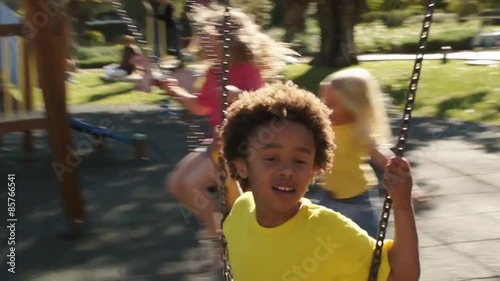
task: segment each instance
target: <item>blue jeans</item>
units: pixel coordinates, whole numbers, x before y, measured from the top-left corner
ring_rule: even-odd
[[[313,197],[319,201],[318,204],[326,207],[340,213],[353,221],[368,233],[372,237],[376,237],[378,228],[379,212],[374,210],[370,197],[370,191],[368,191],[352,198],[340,199],[335,198],[329,191],[320,188],[315,193]]]

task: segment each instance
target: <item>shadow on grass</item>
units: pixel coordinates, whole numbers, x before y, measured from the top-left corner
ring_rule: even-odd
[[[330,74],[341,69],[338,68],[324,67],[314,66],[308,66],[309,68],[307,71],[300,75],[295,77],[292,81],[301,87],[306,89],[311,92],[317,94],[318,92],[319,84],[324,78]]]
[[[395,83],[388,85],[381,85],[382,91],[383,92],[388,94],[394,106],[401,106],[405,104],[407,96],[409,91],[408,87],[408,83],[407,79],[399,78]],[[418,103],[418,98],[416,100]]]
[[[120,95],[132,92],[134,90],[133,87],[129,87],[129,88],[122,89],[118,89],[114,91],[109,92],[105,94],[95,95],[90,96],[87,101],[88,102],[94,102],[106,99],[111,97]]]
[[[438,105],[436,115],[437,117],[442,118],[449,117],[447,113],[449,110],[453,110],[460,109],[464,110],[468,108],[472,108],[476,104],[482,102],[485,96],[489,93],[485,91],[482,91],[466,96],[449,98],[443,101]]]

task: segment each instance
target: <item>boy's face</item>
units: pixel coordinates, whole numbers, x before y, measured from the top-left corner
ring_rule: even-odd
[[[301,124],[285,120],[281,122],[272,122],[268,125],[258,128],[248,143],[250,157],[244,161],[235,162],[238,173],[244,178],[249,178],[250,188],[253,192],[259,213],[269,216],[294,215],[297,210],[300,198],[304,196],[315,174],[315,143],[311,132]]]

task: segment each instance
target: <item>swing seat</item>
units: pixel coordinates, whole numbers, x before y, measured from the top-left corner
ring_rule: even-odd
[[[112,82],[125,82],[136,83],[142,80],[143,79],[143,75],[141,72],[143,71],[137,71],[127,76],[122,77],[114,76],[107,76],[104,72],[101,76],[102,81]],[[156,79],[160,79],[162,76],[161,72],[157,71],[153,71],[153,78]]]

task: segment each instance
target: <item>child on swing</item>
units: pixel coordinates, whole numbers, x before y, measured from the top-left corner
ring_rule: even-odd
[[[282,65],[275,64],[282,54],[290,54],[290,51],[259,31],[258,27],[243,13],[231,8],[230,22],[229,61],[229,84],[233,87],[228,100],[233,100],[241,90],[255,90],[263,86],[263,76],[273,72]],[[210,187],[216,186],[218,178],[218,168],[213,165],[207,149],[212,141],[208,141],[182,159],[168,176],[166,184],[171,194],[199,219],[206,229],[208,236],[216,236],[221,223],[215,219],[216,207],[209,196],[204,193]],[[213,66],[208,69],[205,81],[199,94],[188,93],[179,86],[177,81],[168,80],[163,85],[166,93],[179,101],[182,106],[194,114],[209,116],[209,124],[213,129],[221,123],[221,93],[216,74],[217,68],[221,63],[222,55],[222,36],[223,8],[215,6],[194,6],[192,18],[196,21],[196,25],[201,26],[203,32],[210,37],[210,43],[217,56],[216,61]]]
[[[230,213],[224,223],[223,231],[227,242],[230,262],[234,279],[239,281],[252,280],[367,280],[372,256],[375,246],[375,240],[353,222],[336,211],[315,204],[303,197],[317,173],[329,170],[334,160],[334,134],[331,129],[330,110],[314,95],[291,84],[276,83],[256,91],[242,94],[228,109],[227,118],[221,129],[222,149],[233,178],[237,179],[242,187],[247,187],[253,192],[246,192],[236,199]],[[385,241],[377,280],[418,280],[420,273],[417,233],[411,199],[412,178],[409,165],[405,159],[393,157],[386,163],[384,178],[384,184],[393,199],[395,234],[394,239]]]
[[[387,164],[386,155],[390,155],[391,135],[390,123],[386,111],[384,97],[376,80],[368,71],[360,68],[353,68],[336,72],[323,80],[320,85],[320,95],[323,101],[332,111],[330,117],[336,141],[336,150],[333,168],[321,177],[319,194],[316,194],[319,204],[341,213],[355,222],[371,236],[376,237],[379,215],[374,209],[371,202],[371,189],[378,184],[378,179],[368,162],[371,158],[373,165],[382,170]]]
[[[122,78],[132,74],[136,69],[136,65],[133,60],[134,57],[143,55],[140,49],[136,44],[134,37],[126,34],[123,38],[123,44],[124,44],[122,53],[121,62],[120,64],[112,64],[104,67],[105,71],[105,79]]]

